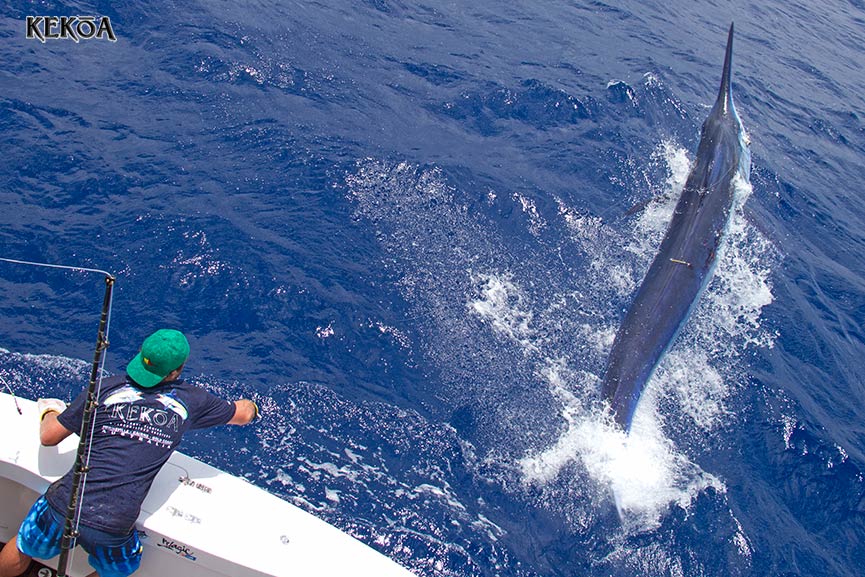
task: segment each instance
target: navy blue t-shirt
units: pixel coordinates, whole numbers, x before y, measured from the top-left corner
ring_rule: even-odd
[[[226,424],[234,417],[235,403],[223,400],[203,389],[180,380],[164,383],[152,388],[141,388],[123,376],[103,379],[95,417],[89,471],[83,496],[80,524],[111,533],[126,534],[133,528],[154,478],[180,442],[185,431]],[[58,511],[65,512],[68,505],[73,475],[71,471],[51,485],[46,493],[47,500]],[[87,395],[86,388],[57,419],[62,425],[76,434],[80,432]]]

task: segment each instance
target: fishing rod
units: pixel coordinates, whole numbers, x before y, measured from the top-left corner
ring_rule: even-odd
[[[0,261],[9,263],[85,272],[104,274],[105,286],[103,302],[88,390],[79,437],[79,443],[74,466],[72,488],[66,514],[57,571],[57,577],[65,577],[71,551],[74,547],[77,536],[83,494],[89,469],[90,452],[93,435],[93,419],[98,402],[98,398],[101,387],[104,362],[104,352],[109,346],[108,336],[112,305],[113,288],[116,280],[114,276],[103,270],[18,260],[0,257]]]

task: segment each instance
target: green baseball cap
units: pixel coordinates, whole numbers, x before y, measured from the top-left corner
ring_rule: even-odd
[[[133,358],[127,366],[127,375],[141,387],[149,388],[158,384],[169,374],[183,365],[189,356],[189,344],[185,336],[179,331],[171,329],[160,329],[145,339],[138,354]]]

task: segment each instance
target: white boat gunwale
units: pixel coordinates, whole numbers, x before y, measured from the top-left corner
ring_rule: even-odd
[[[176,451],[157,476],[143,506],[137,523],[145,549],[141,568],[135,577],[160,577],[177,574],[193,577],[229,576],[238,577],[368,574],[384,577],[411,577],[412,573],[384,555],[320,519],[248,482]],[[11,395],[0,391],[0,504],[0,542],[12,539],[29,506],[54,480],[67,472],[74,462],[79,437],[73,435],[56,447],[41,447],[38,436],[38,415],[35,401],[16,397],[23,414],[19,414]],[[69,570],[70,577],[82,577],[92,570],[86,562],[86,554],[78,549]],[[45,564],[56,568],[56,559]]]

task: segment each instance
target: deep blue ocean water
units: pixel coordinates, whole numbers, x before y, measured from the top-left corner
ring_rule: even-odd
[[[0,257],[100,268],[117,274],[107,370],[119,372],[148,333],[164,325],[183,329],[193,345],[187,377],[225,396],[251,396],[264,408],[260,425],[196,433],[183,449],[327,519],[423,576],[857,576],[865,559],[865,241],[863,2],[463,2],[261,2],[5,2],[0,17]],[[742,186],[732,231],[711,286],[647,389],[629,439],[604,423],[598,384],[615,330],[657,248],[717,89],[727,28],[735,20],[734,99],[752,142],[752,186]],[[101,276],[0,264],[0,377],[20,395],[72,398],[87,380],[103,290]],[[26,39],[26,15],[109,16],[118,42]]]

